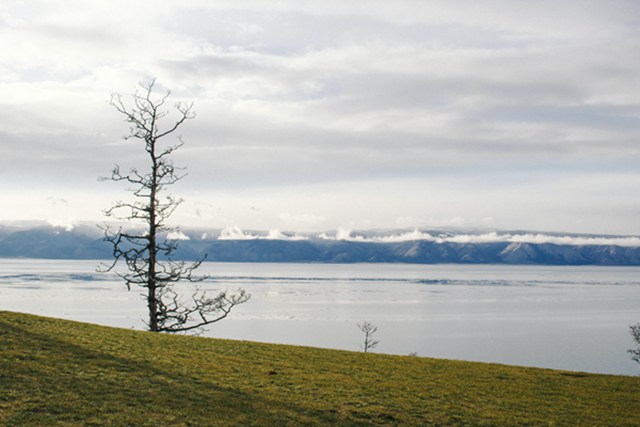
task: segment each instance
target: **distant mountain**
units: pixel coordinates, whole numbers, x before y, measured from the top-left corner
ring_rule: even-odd
[[[414,230],[363,231],[353,232],[339,230],[333,233],[304,234],[284,233],[274,230],[268,233],[255,231],[247,232],[234,228],[222,230],[188,229],[171,237],[180,240],[175,259],[194,260],[206,253],[208,261],[233,262],[255,262],[394,263],[434,264],[439,263],[495,264],[585,265],[640,266],[640,238],[636,236],[605,236],[526,232]],[[17,257],[59,259],[107,259],[111,257],[111,248],[102,238],[100,231],[94,226],[84,226],[68,229],[41,224],[33,224],[25,226],[0,225],[0,257]]]
[[[109,248],[102,239],[97,229],[93,230],[85,227],[68,230],[62,228],[44,225],[34,226],[35,227],[13,226],[0,226],[0,257],[16,257],[58,259],[101,259],[108,258],[110,253]]]

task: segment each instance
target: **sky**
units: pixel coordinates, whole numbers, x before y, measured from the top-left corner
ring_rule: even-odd
[[[127,103],[139,83],[155,78],[157,91],[171,90],[170,101],[193,102],[197,116],[178,129],[185,143],[173,158],[189,172],[171,191],[186,200],[172,218],[177,225],[237,229],[307,231],[406,228],[447,228],[554,231],[639,236],[640,230],[640,1],[425,1],[242,0],[192,1],[0,1],[0,221],[43,220],[58,225],[104,221],[102,210],[131,196],[121,184],[97,180],[114,166],[145,165],[142,145],[123,138],[129,126],[108,101],[112,93],[120,93]]]

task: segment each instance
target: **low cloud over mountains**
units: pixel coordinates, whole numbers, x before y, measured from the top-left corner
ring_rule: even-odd
[[[303,233],[244,231],[236,227],[220,230],[189,229],[169,236],[180,241],[176,259],[196,259],[207,253],[207,261],[236,262],[316,262],[337,263],[378,262],[401,263],[530,264],[553,265],[610,265],[631,266],[640,265],[640,236],[611,236],[577,235],[524,232],[464,232],[432,230],[351,231],[342,229],[332,232],[307,234]],[[72,229],[39,224],[27,226],[0,226],[0,256],[57,259],[108,259],[111,255],[110,246],[103,241],[97,227],[81,226]]]

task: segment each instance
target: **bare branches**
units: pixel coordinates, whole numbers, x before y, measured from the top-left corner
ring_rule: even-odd
[[[630,331],[631,335],[637,346],[635,349],[629,349],[628,351],[631,355],[631,359],[639,363],[640,363],[640,323],[630,326]]]
[[[142,83],[132,97],[132,107],[127,106],[120,94],[113,94],[109,102],[117,111],[125,116],[130,128],[124,139],[143,140],[148,162],[146,171],[142,172],[136,168],[132,168],[125,174],[118,165],[114,166],[110,176],[100,180],[128,183],[135,199],[130,202],[118,201],[104,211],[105,216],[119,220],[140,222],[144,225],[142,229],[115,229],[107,225],[103,226],[104,239],[112,245],[113,263],[101,265],[101,271],[114,271],[120,261],[127,269],[123,272],[115,271],[125,282],[128,289],[133,285],[144,288],[149,312],[148,330],[159,332],[182,332],[199,330],[228,316],[234,307],[249,300],[250,295],[241,290],[236,294],[229,294],[225,290],[212,299],[197,288],[187,303],[174,291],[174,285],[182,282],[191,283],[204,281],[205,277],[195,275],[194,271],[201,265],[206,256],[191,264],[171,260],[179,241],[169,238],[169,233],[179,229],[168,224],[168,220],[183,201],[167,193],[167,188],[185,177],[183,169],[174,165],[170,155],[183,146],[184,142],[178,136],[178,143],[169,144],[159,141],[172,134],[187,120],[194,118],[193,103],[176,103],[174,110],[174,119],[168,126],[161,128],[160,123],[172,113],[164,107],[171,92],[158,97],[153,95],[155,79],[148,83]]]
[[[238,289],[238,294],[228,294],[225,290],[213,298],[208,298],[204,292],[197,289],[195,293],[192,295],[190,303],[186,303],[180,300],[178,295],[172,288],[163,288],[161,292],[161,297],[162,304],[160,322],[163,326],[158,329],[162,332],[184,332],[201,330],[203,327],[219,321],[227,317],[233,308],[238,305],[248,301],[250,297],[244,290]],[[193,322],[194,317],[199,320]]]
[[[366,321],[360,324],[357,324],[358,328],[365,334],[363,345],[361,347],[365,353],[374,348],[378,345],[379,341],[373,339],[373,335],[377,332],[378,328],[369,322]]]
[[[157,140],[166,136],[174,132],[187,120],[195,118],[195,113],[193,110],[193,103],[176,103],[175,108],[178,118],[166,129],[160,130],[158,124],[159,121],[170,114],[170,111],[163,109],[166,102],[171,93],[169,90],[164,95],[154,99],[153,94],[155,83],[155,78],[147,83],[141,82],[138,89],[133,95],[133,108],[127,108],[120,94],[112,94],[109,102],[117,111],[126,116],[127,121],[130,123],[130,133],[123,138],[128,139],[133,138],[145,140],[147,152]],[[178,147],[175,147],[164,153],[168,155]]]

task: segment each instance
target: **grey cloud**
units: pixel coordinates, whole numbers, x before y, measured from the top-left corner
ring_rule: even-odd
[[[124,167],[144,161],[141,151],[119,140],[128,126],[105,102],[111,91],[128,94],[138,80],[157,75],[160,84],[173,90],[174,99],[195,100],[198,117],[180,129],[187,144],[176,155],[176,164],[188,166],[190,175],[181,188],[206,193],[211,187],[235,191],[286,187],[292,183],[357,188],[359,182],[405,182],[421,189],[428,182],[457,183],[452,193],[464,201],[466,182],[479,182],[474,191],[497,199],[492,205],[505,208],[505,216],[517,217],[522,212],[508,212],[513,198],[493,189],[507,182],[523,192],[528,182],[546,181],[545,191],[554,183],[581,173],[593,177],[610,170],[633,171],[640,154],[637,142],[640,89],[636,83],[640,65],[636,59],[638,4],[622,1],[613,9],[608,2],[540,2],[529,4],[497,1],[460,3],[407,1],[389,2],[286,1],[282,2],[191,2],[187,5],[157,4],[139,22],[137,12],[156,3],[115,1],[106,6],[71,7],[63,3],[47,3],[35,17],[23,12],[2,34],[0,45],[6,53],[2,70],[7,79],[0,84],[0,137],[3,141],[3,173],[14,178],[32,170],[52,183],[91,182],[118,162]],[[426,217],[424,205],[410,207],[406,196],[399,204],[395,217]],[[460,203],[446,210],[449,216],[465,216],[463,202],[436,191],[441,204]],[[301,210],[311,215],[331,217],[330,211]],[[288,204],[277,212],[297,212]],[[488,209],[480,215],[500,217]],[[571,200],[571,191],[566,190],[561,197]],[[544,201],[544,190],[534,196]],[[59,177],[62,167],[69,178]]]
[[[510,109],[523,111],[531,106],[558,111],[570,104],[580,104],[593,97],[593,93],[586,93],[583,87],[590,86],[590,81],[582,85],[572,83],[571,73],[566,71],[558,78],[553,79],[552,72],[545,72],[547,79],[535,75],[540,72],[534,68],[525,75],[521,64],[509,71],[510,64],[516,62],[512,57],[504,64],[506,79],[500,80],[494,69],[501,63],[499,59],[487,69],[483,70],[482,64],[469,70],[460,70],[453,72],[458,76],[433,76],[427,65],[423,74],[408,74],[401,69],[378,72],[365,68],[345,73],[335,70],[317,70],[309,69],[293,70],[277,59],[261,57],[263,62],[255,63],[253,57],[241,58],[235,56],[227,59],[222,57],[196,60],[198,72],[207,75],[213,82],[218,75],[237,76],[263,83],[263,91],[247,92],[245,97],[273,102],[272,111],[278,111],[279,107],[287,108],[286,102],[313,101],[318,102],[298,104],[299,120],[335,118],[351,116],[356,124],[358,120],[367,119],[366,113],[373,117],[377,111],[381,117],[397,115],[424,115],[427,121],[430,113],[453,111],[460,118],[454,125],[459,125],[466,121],[473,123],[475,118],[487,119],[492,118],[512,122],[509,115],[499,119],[491,112]],[[218,67],[224,63],[225,69],[211,73],[211,61]],[[552,124],[560,121],[557,117],[544,123]],[[542,117],[539,113],[532,121],[540,122]],[[613,111],[608,116],[615,116],[617,112]],[[573,73],[580,73],[580,69],[574,69]],[[542,62],[548,58],[542,57],[538,60]]]

